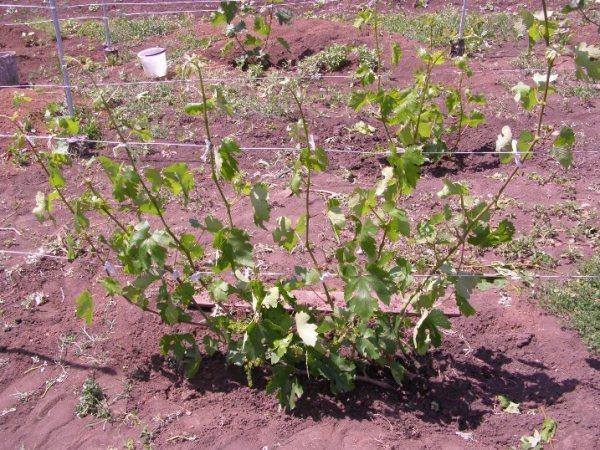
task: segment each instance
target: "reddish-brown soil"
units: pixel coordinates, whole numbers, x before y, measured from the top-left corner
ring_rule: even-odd
[[[59,206],[56,224],[38,224],[31,215],[36,191],[47,190],[45,178],[37,165],[20,167],[4,157],[0,162],[0,250],[26,253],[42,247],[51,256],[36,258],[3,253],[0,260],[0,448],[122,448],[131,437],[139,448],[146,441],[158,448],[383,448],[420,449],[505,448],[518,445],[519,437],[539,429],[545,415],[554,418],[559,425],[553,449],[592,449],[600,447],[600,358],[586,349],[576,334],[532,302],[535,285],[477,294],[473,302],[479,313],[471,318],[456,318],[441,348],[415,362],[416,379],[391,392],[359,383],[356,390],[344,396],[331,396],[325,383],[306,383],[305,394],[294,413],[281,412],[274,398],[264,393],[265,377],[258,371],[250,388],[243,371],[225,364],[222,356],[204,359],[198,376],[188,383],[158,351],[158,340],[169,328],[125,302],[105,298],[98,283],[103,269],[89,254],[67,263],[60,245],[68,215]],[[498,216],[511,216],[520,235],[529,235],[543,225],[533,212],[536,205],[548,211],[568,200],[579,206],[572,214],[550,213],[549,224],[557,234],[537,242],[538,248],[557,258],[557,272],[573,273],[577,266],[563,254],[574,247],[585,258],[598,251],[591,240],[574,231],[584,218],[597,225],[600,200],[600,154],[582,152],[597,149],[600,101],[557,96],[546,121],[556,127],[571,123],[579,134],[574,169],[565,173],[548,155],[546,143],[506,192],[507,208]],[[510,64],[527,44],[520,42],[494,46],[472,62],[475,74],[469,81],[470,87],[488,96],[487,124],[465,135],[461,151],[490,150],[503,124],[519,129],[529,127],[535,119],[519,112],[506,88],[528,77]],[[496,191],[509,168],[499,165],[494,155],[471,155],[426,166],[419,193],[404,204],[414,222],[440,207],[435,197],[444,177],[467,181],[475,195],[485,197]],[[372,156],[332,153],[329,171],[314,178],[314,234],[322,261],[328,260],[335,245],[320,206],[330,192],[347,193],[357,186],[371,186],[386,162]],[[321,99],[308,113],[317,137],[332,148],[372,149],[382,136],[358,136],[347,129],[359,120],[372,121],[371,117]],[[372,44],[373,36],[342,23],[304,19],[275,32],[290,41],[292,55],[314,54],[333,42]],[[270,182],[273,217],[284,215],[295,217],[302,213],[302,201],[288,196],[287,152],[268,152],[242,156],[241,165],[251,179]],[[242,120],[219,118],[214,125],[216,138],[234,134],[242,146],[290,146],[285,127],[296,115],[281,117],[248,116]],[[22,79],[32,83],[57,82],[52,44],[47,42],[38,47],[24,47],[18,28],[0,28],[0,46],[18,52]],[[242,201],[233,208],[236,222],[251,229],[261,267],[267,272],[290,273],[290,257],[272,249],[270,233],[252,226],[252,210]],[[223,213],[209,179],[199,176],[189,209],[173,205],[169,219],[177,231],[189,228],[188,219]],[[93,373],[108,396],[113,421],[76,418],[74,411],[82,382]],[[43,108],[50,100],[62,101],[62,90],[21,90],[34,100],[24,106],[38,132],[43,133]],[[405,86],[418,64],[413,52],[417,44],[397,35],[385,38],[401,42],[406,52],[403,64],[387,74],[387,82]],[[86,328],[74,314],[74,297],[90,285],[96,301],[94,326]],[[86,168],[83,160],[67,172],[70,195],[77,193],[85,176],[99,181],[102,192],[109,189],[96,167]],[[142,163],[159,167],[181,159],[195,166],[200,156],[188,148],[172,153],[156,153]],[[176,139],[182,128],[194,131],[199,127],[173,110],[160,119],[169,129],[166,140]],[[215,46],[205,53],[213,72],[237,76]],[[103,52],[83,38],[65,40],[68,54],[81,54],[81,48],[96,48],[87,56],[101,62]],[[127,71],[130,80],[143,79],[134,60],[107,72],[104,81],[119,81],[118,71]],[[314,95],[326,88],[349,92],[349,80],[323,80],[309,89]],[[522,414],[505,414],[496,403],[498,394],[520,403]],[[559,88],[573,82],[570,61],[559,63]],[[12,89],[0,89],[0,111],[12,113]],[[22,302],[34,292],[44,292],[48,302],[27,309]],[[448,64],[436,71],[436,80],[449,82],[456,78]],[[198,23],[194,32],[200,37],[213,32],[206,24]],[[341,2],[332,12],[352,11],[355,2]],[[106,233],[108,223],[96,217],[92,229]],[[301,251],[294,255],[294,266],[306,262],[308,256]],[[492,2],[503,8],[516,8],[517,1]],[[0,121],[0,134],[13,132],[6,121]],[[176,45],[178,33],[159,40]],[[431,1],[429,8],[441,8],[449,2]],[[201,340],[205,329],[189,329]],[[598,39],[586,27],[580,33]],[[158,39],[148,39],[143,45],[158,44]],[[488,254],[486,260],[499,260],[499,255]]]

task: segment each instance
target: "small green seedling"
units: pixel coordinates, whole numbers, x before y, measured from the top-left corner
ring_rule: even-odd
[[[78,417],[82,418],[90,415],[99,419],[107,420],[111,418],[111,414],[106,401],[106,397],[96,379],[92,375],[85,380],[85,381],[82,387],[79,401],[75,408],[75,412]]]

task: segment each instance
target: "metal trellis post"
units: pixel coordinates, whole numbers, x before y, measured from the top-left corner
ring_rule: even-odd
[[[64,51],[61,32],[61,28],[56,7],[56,0],[49,0],[50,9],[56,37],[56,45],[63,78],[67,108],[70,116],[74,116],[74,108],[69,75],[68,68],[65,59]]]
[[[467,0],[463,0],[460,19],[457,41],[453,43],[451,51],[452,56],[464,56],[465,51],[464,29],[466,18],[467,4]]]
[[[105,48],[106,50],[111,49],[112,45],[112,43],[109,25],[108,8],[106,1],[107,0],[103,0],[103,22],[105,37]]]

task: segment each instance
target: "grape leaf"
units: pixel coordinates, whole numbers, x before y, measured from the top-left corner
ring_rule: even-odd
[[[76,299],[76,314],[78,318],[84,319],[87,325],[91,325],[93,318],[93,308],[94,308],[92,296],[88,290],[84,290]]]
[[[306,346],[314,347],[318,338],[317,327],[315,324],[309,323],[310,317],[306,312],[301,311],[295,315],[295,320],[297,332],[300,337]]]

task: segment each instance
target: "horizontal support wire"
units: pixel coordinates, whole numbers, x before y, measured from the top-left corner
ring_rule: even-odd
[[[50,7],[49,6],[41,5],[29,5],[9,4],[0,4],[0,8],[22,9],[50,9]]]
[[[450,277],[461,278],[466,278],[509,279],[518,280],[531,278],[535,279],[550,280],[562,280],[566,279],[579,280],[586,280],[593,281],[600,280],[600,275],[551,274],[534,273],[532,274],[525,273],[522,277],[518,274],[512,275],[508,275],[496,273],[462,273],[458,274],[451,274]],[[5,254],[9,255],[35,257],[44,257],[65,260],[69,259],[64,256],[48,254],[41,251],[34,252],[28,251],[0,250],[0,254]],[[421,279],[430,277],[434,278],[444,276],[442,275],[414,274],[410,274],[411,277]],[[292,275],[281,272],[260,272],[264,275],[281,277]],[[210,275],[216,273],[209,271],[199,271],[198,274],[203,275]]]
[[[172,79],[170,80],[144,80],[125,82],[99,82],[94,85],[98,87],[115,87],[124,86],[147,85],[184,84],[197,84],[199,80],[191,79]],[[251,82],[266,80],[283,80],[291,78],[299,78],[293,74],[287,76],[272,76],[261,78],[238,77],[216,78],[204,78],[205,82],[217,83],[222,82],[244,81]],[[0,85],[0,89],[7,88],[19,89],[54,88],[63,88],[66,86],[59,84],[20,84],[18,85]],[[327,75],[325,74],[318,77],[298,77],[304,80],[312,80],[317,81],[321,79],[351,79],[358,80],[352,75]],[[72,89],[88,89],[95,86],[90,85],[72,85]]]
[[[250,82],[274,80],[283,80],[293,78],[299,78],[303,80],[314,81],[318,81],[324,79],[342,79],[359,81],[355,75],[348,74],[344,75],[339,75],[323,74],[316,76],[298,76],[293,73],[288,75],[260,77],[255,78],[245,77],[222,77],[204,78],[204,82],[221,83],[219,82],[245,81]],[[142,85],[186,84],[196,84],[199,80],[191,79],[167,79],[163,80],[143,80],[124,82],[98,82],[95,86],[102,87],[112,87]],[[18,85],[0,85],[0,89],[7,88],[19,89],[54,88],[65,88],[65,85],[59,84],[20,84]],[[461,74],[459,72],[452,70],[446,71],[435,71],[434,74],[440,75]],[[88,89],[94,86],[86,85],[72,85],[72,89]],[[523,69],[500,69],[495,72],[521,72]],[[486,74],[490,72],[486,70],[473,71],[473,74]]]
[[[122,17],[128,17],[145,16],[183,14],[210,13],[219,11],[215,9],[194,9],[192,10],[143,11],[145,12],[119,13],[110,12],[111,19]],[[325,2],[317,2],[310,0],[311,1],[287,2],[278,4],[270,5],[270,7],[297,6],[308,4],[314,4],[325,5],[339,0],[329,0]],[[53,23],[49,18],[35,21],[0,23],[0,25],[9,26],[27,26],[48,23]],[[59,18],[60,21],[104,20],[105,16],[100,16],[92,15],[90,16],[64,17]],[[153,5],[175,3],[173,2],[139,3],[131,2],[127,5]],[[86,6],[102,6],[101,3],[92,3]],[[50,9],[50,7],[45,7],[39,6],[40,9]],[[216,3],[214,2],[191,2],[194,3]],[[18,9],[22,6],[14,5],[13,7]],[[59,10],[67,8],[69,6],[62,6]],[[123,4],[113,3],[109,5],[121,5]],[[25,7],[33,7],[34,5],[28,6]],[[84,5],[78,5],[80,8]]]
[[[111,14],[111,19],[118,17],[152,16],[157,15],[183,14],[188,13],[201,13],[214,12],[217,10],[209,9],[205,10],[172,11],[159,11],[141,12],[131,13]],[[48,23],[52,23],[52,19],[43,19],[34,21],[20,22],[0,23],[0,25],[9,26],[28,26]],[[77,17],[60,17],[58,21],[72,21],[95,20],[103,20],[105,16],[79,16]]]
[[[53,140],[71,142],[75,144],[81,143],[111,145],[120,146],[158,146],[187,148],[206,149],[206,144],[187,143],[183,142],[143,141],[129,141],[125,143],[119,141],[109,140],[101,140],[81,139],[78,137],[61,137],[50,135],[24,135],[25,138],[31,141],[42,140]],[[472,155],[500,155],[505,154],[509,155],[522,154],[526,154],[529,152],[500,151],[491,150],[487,151],[451,151],[447,152],[423,151],[422,154],[449,154]],[[378,156],[388,155],[390,151],[370,151],[346,149],[341,149],[325,148],[324,151],[331,153],[345,153]],[[239,147],[243,151],[299,151],[298,147]],[[594,150],[584,150],[574,149],[572,153],[600,153],[600,149]],[[16,134],[0,134],[0,139],[10,139],[15,138]]]
[[[205,3],[212,4],[219,4],[223,0],[175,0],[173,1],[139,2],[121,2],[91,3],[71,5],[65,5],[60,7],[61,10],[103,6],[115,6],[119,7],[124,6],[161,6],[183,4],[201,4]],[[252,5],[256,7],[264,7],[262,6],[272,7],[291,6],[307,4],[312,4],[322,6],[339,1],[340,0],[327,0],[323,1],[307,0],[300,0],[295,2],[293,1],[275,4],[267,3]],[[232,0],[240,4],[243,0]]]

